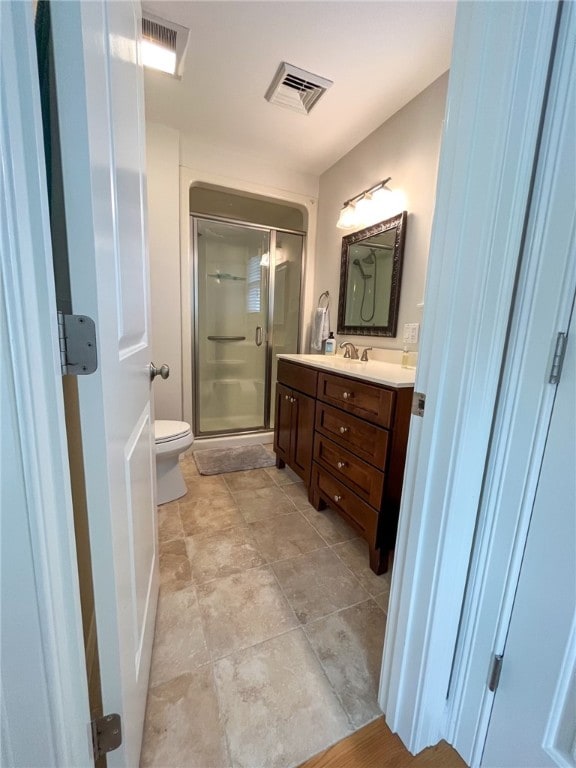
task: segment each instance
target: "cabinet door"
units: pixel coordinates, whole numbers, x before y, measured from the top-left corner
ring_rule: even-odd
[[[276,401],[275,422],[274,447],[277,457],[290,464],[291,428],[292,405],[291,401],[293,394],[291,390],[279,383],[276,384]]]
[[[315,399],[297,392],[293,392],[292,413],[292,430],[291,465],[295,472],[301,476],[306,486],[310,483],[312,459],[315,409]]]

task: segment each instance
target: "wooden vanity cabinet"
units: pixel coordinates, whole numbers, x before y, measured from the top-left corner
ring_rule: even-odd
[[[278,366],[278,380],[276,388],[274,449],[276,453],[276,466],[282,468],[287,464],[300,476],[306,486],[310,485],[313,446],[317,379],[317,371],[280,360]]]
[[[327,505],[339,512],[366,540],[369,546],[370,566],[376,574],[387,571],[389,554],[395,543],[403,479],[413,388],[394,388],[322,372],[318,380],[314,449],[314,460],[309,495],[312,504],[317,510]]]
[[[335,510],[365,538],[369,546],[371,568],[378,574],[387,571],[389,553],[395,542],[403,479],[413,388],[409,387],[394,388],[316,369],[281,359],[278,366],[275,439],[276,465],[281,468],[287,464],[302,477],[307,487],[311,504],[317,509],[329,506]]]

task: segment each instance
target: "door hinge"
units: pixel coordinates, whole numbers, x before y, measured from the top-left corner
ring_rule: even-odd
[[[499,683],[503,661],[503,654],[493,654],[490,664],[489,669],[487,683],[488,688],[491,692],[495,692]]]
[[[423,393],[417,392],[413,392],[412,405],[411,411],[412,415],[423,417],[425,409],[426,395]]]
[[[93,373],[97,368],[97,357],[96,334],[94,321],[89,316],[66,314],[58,310],[58,325],[61,371],[62,375],[85,375]]]
[[[91,723],[93,750],[95,761],[107,753],[117,749],[122,743],[121,718],[119,714],[113,713],[102,717],[93,719]]]
[[[567,336],[565,332],[558,332],[556,339],[556,343],[549,378],[549,383],[554,384],[558,384],[561,374],[566,350]]]

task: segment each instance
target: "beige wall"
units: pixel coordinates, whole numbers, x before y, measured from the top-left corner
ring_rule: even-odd
[[[328,289],[333,298],[331,316],[332,329],[336,330],[342,236],[349,233],[336,228],[336,222],[343,202],[389,176],[393,177],[388,187],[403,192],[408,219],[397,338],[348,337],[362,345],[386,348],[402,348],[403,323],[421,322],[422,311],[418,306],[423,300],[431,227],[434,208],[436,181],[448,79],[447,72],[399,111],[321,176],[320,181],[315,273],[315,296]]]
[[[182,399],[181,382],[182,378],[180,253],[179,158],[180,135],[178,131],[158,124],[147,123],[147,136],[148,220],[151,287],[152,342],[152,358],[157,366],[166,363],[170,366],[170,377],[166,380],[156,379],[153,385],[156,418],[182,420]]]

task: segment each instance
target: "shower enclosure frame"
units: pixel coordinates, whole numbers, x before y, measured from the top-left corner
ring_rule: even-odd
[[[190,211],[190,251],[188,283],[191,312],[189,318],[190,326],[189,338],[194,346],[190,354],[192,391],[190,394],[192,429],[198,440],[222,437],[258,435],[271,431],[273,349],[274,339],[274,314],[276,242],[278,233],[302,236],[299,308],[297,334],[297,352],[301,352],[302,338],[302,316],[305,281],[305,271],[307,236],[305,231],[270,226],[246,221]],[[199,305],[198,256],[198,220],[215,222],[269,233],[269,264],[265,266],[266,276],[262,284],[267,296],[265,339],[265,370],[263,416],[263,427],[235,428],[200,433],[200,401],[199,330],[198,309]]]

